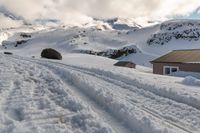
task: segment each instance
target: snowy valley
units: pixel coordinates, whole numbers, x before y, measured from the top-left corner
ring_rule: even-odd
[[[17,28],[2,28],[0,31],[0,116],[0,133],[108,133],[200,133],[200,74],[197,73],[190,76],[168,76],[156,75],[152,73],[152,65],[150,61],[173,50],[182,49],[200,49],[200,20],[172,20],[146,27],[142,27],[131,20],[117,18],[111,19],[99,19],[95,18],[92,22],[80,26],[64,25],[54,26],[38,24],[24,24]],[[62,53],[63,60],[50,60],[41,58],[41,51],[46,48],[52,48]],[[125,68],[113,66],[118,60],[123,61],[130,61],[136,63],[136,69]],[[4,52],[11,52],[13,55],[5,55]]]

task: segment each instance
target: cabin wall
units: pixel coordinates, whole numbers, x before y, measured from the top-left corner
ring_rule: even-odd
[[[184,63],[153,63],[153,72],[154,74],[158,74],[163,75],[163,70],[164,66],[172,66],[179,67],[179,71],[194,72],[200,72],[200,64],[192,64],[186,63],[188,64]]]

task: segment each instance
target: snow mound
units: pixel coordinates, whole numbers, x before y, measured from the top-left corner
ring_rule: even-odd
[[[182,82],[183,84],[188,85],[196,86],[200,86],[200,80],[196,78],[191,76],[187,76],[187,78],[186,76]]]

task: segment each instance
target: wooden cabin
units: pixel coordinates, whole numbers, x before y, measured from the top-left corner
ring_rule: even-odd
[[[153,64],[153,73],[155,74],[168,75],[174,72],[180,71],[191,72],[200,72],[200,49],[188,49],[184,50],[175,50],[154,60],[150,62]]]

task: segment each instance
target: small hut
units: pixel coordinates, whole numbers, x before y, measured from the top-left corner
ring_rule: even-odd
[[[136,64],[132,62],[128,61],[120,61],[116,63],[115,62],[114,66],[125,67],[132,68],[136,68]]]

